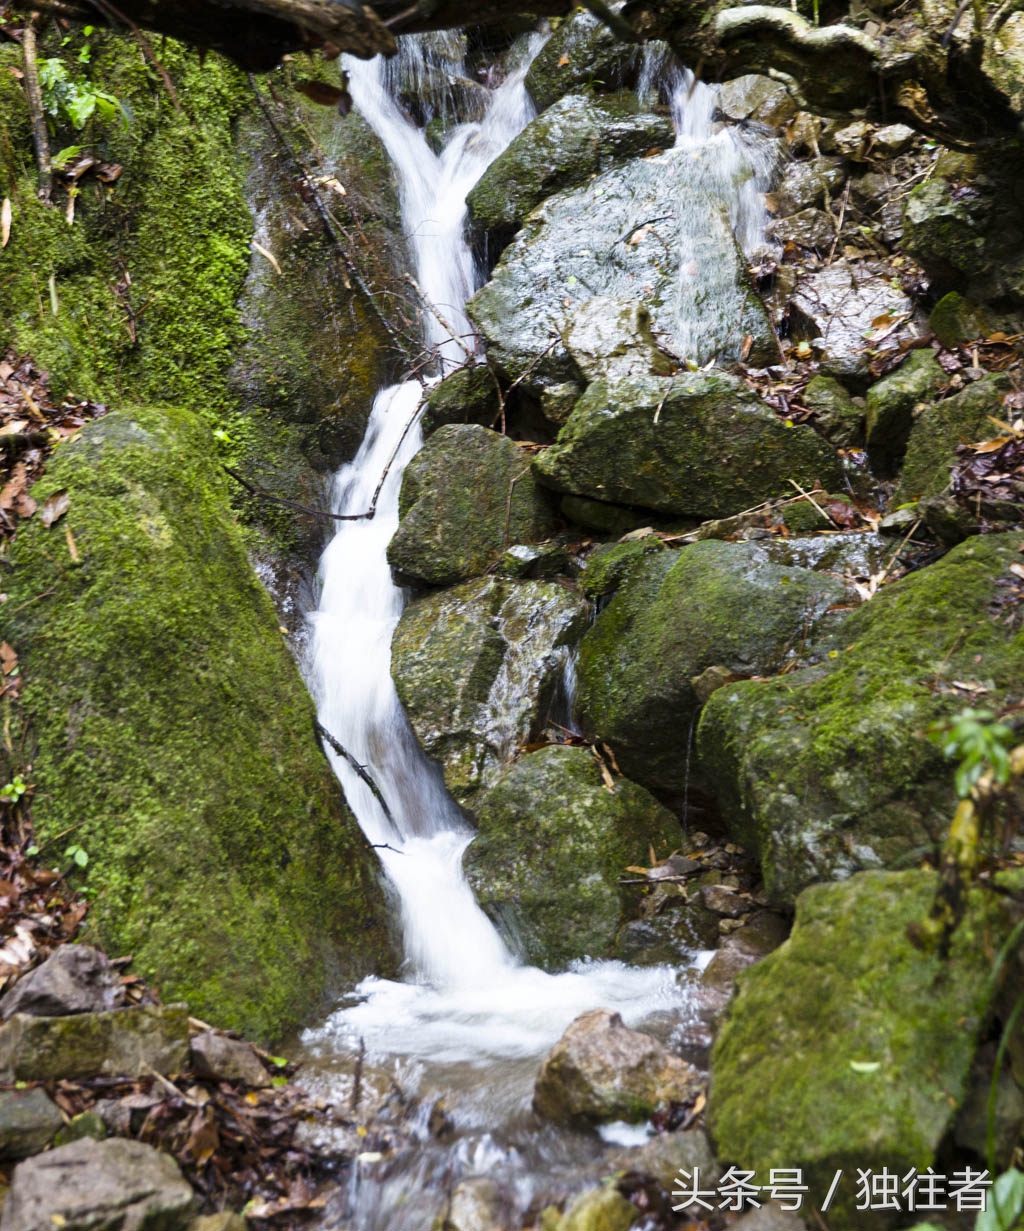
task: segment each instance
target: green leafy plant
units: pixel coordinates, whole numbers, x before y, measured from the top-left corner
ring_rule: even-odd
[[[126,128],[130,121],[130,113],[124,103],[113,95],[99,88],[89,78],[73,78],[64,60],[54,57],[39,62],[39,76],[45,110],[53,118],[69,122],[79,132],[94,115],[106,123],[120,118]]]
[[[70,845],[65,852],[65,858],[70,859],[77,867],[85,869],[89,862],[89,857],[86,851],[80,845]]]
[[[28,785],[20,775],[16,775],[12,780],[0,789],[0,802],[12,804],[17,803],[28,790]]]
[[[964,708],[950,723],[934,724],[928,730],[929,738],[940,747],[946,756],[958,760],[954,778],[956,792],[961,799],[969,798],[972,789],[985,772],[990,772],[999,786],[1008,784],[1011,774],[1009,751],[1016,741],[1017,735],[1011,728],[997,721],[995,715],[989,711]]]

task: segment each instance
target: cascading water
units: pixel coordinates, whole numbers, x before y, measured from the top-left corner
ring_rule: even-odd
[[[385,549],[397,527],[401,474],[422,443],[417,416],[425,388],[411,381],[380,391],[360,452],[334,480],[333,509],[348,514],[364,512],[386,470],[373,519],[343,522],[321,559],[321,601],[311,620],[308,674],[322,723],[358,761],[368,766],[392,815],[345,760],[330,754],[350,805],[370,841],[376,845],[401,911],[407,981],[366,980],[323,1027],[306,1035],[307,1055],[325,1060],[364,1039],[371,1059],[394,1057],[433,1067],[436,1087],[469,1095],[459,1103],[461,1141],[438,1156],[429,1153],[400,1178],[365,1186],[351,1196],[348,1224],[362,1229],[428,1227],[433,1210],[408,1198],[445,1176],[484,1165],[501,1172],[526,1202],[531,1194],[513,1124],[522,1127],[538,1059],[579,1012],[599,1006],[618,1009],[630,1023],[676,1020],[686,998],[674,970],[663,967],[637,969],[615,962],[585,963],[556,976],[519,964],[475,901],[461,871],[461,857],[473,834],[445,789],[439,770],[423,756],[401,707],[390,674],[390,644],[404,601],[386,561]],[[483,121],[454,128],[440,156],[395,102],[381,62],[347,62],[353,102],[383,141],[398,173],[403,220],[425,306],[422,319],[425,344],[434,350],[440,372],[462,361],[476,343],[463,305],[482,279],[465,238],[465,196],[484,170],[529,121],[533,113],[523,82],[530,58],[544,41],[538,37],[527,48],[521,63],[493,93]],[[698,122],[710,143],[710,110],[695,111],[689,82],[677,80],[679,143],[698,140]],[[566,1134],[540,1134],[534,1124],[530,1141],[546,1140],[544,1168],[556,1172]],[[573,689],[573,661],[566,654],[566,692]],[[721,169],[722,181],[736,182],[735,163]],[[505,1125],[505,1143],[499,1146],[488,1131]],[[594,1139],[587,1137],[574,1156],[594,1152]],[[425,65],[422,47],[409,59]]]

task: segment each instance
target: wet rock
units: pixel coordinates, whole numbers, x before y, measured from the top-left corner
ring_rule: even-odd
[[[449,585],[477,575],[496,562],[511,543],[531,543],[547,537],[556,528],[552,504],[531,478],[529,458],[508,438],[478,425],[447,425],[439,428],[405,470],[400,499],[401,522],[386,551],[390,564],[404,576],[435,585]]]
[[[833,378],[825,376],[815,376],[808,383],[803,392],[803,402],[815,415],[816,426],[823,436],[836,447],[846,449],[862,446],[864,439],[864,408],[855,403],[843,385]]]
[[[479,835],[466,852],[463,866],[481,905],[496,921],[508,925],[528,961],[552,969],[578,958],[607,956],[613,949],[616,934],[633,899],[628,887],[618,884],[627,866],[648,860],[651,847],[662,858],[680,844],[681,836],[677,819],[642,787],[619,777],[610,791],[591,749],[553,745],[522,756],[476,806]]]
[[[903,456],[915,417],[915,410],[933,401],[947,378],[931,349],[913,350],[900,366],[872,385],[866,395],[866,431],[869,455],[876,468],[891,474]]]
[[[542,390],[539,395],[541,411],[546,421],[556,428],[562,427],[568,419],[575,404],[584,391],[584,386],[580,383],[572,381],[550,386]]]
[[[557,1231],[626,1231],[639,1216],[639,1211],[614,1188],[599,1188],[582,1193],[570,1203],[565,1213],[557,1224]]]
[[[211,1080],[238,1083],[255,1089],[271,1085],[270,1074],[249,1044],[243,1041],[231,1039],[214,1031],[205,1031],[190,1039],[190,1059],[192,1067],[199,1076]]]
[[[651,331],[650,317],[646,307],[636,300],[596,297],[582,303],[565,328],[563,335],[564,346],[587,382],[602,379],[614,383],[632,376],[669,375],[676,365],[659,347]]]
[[[605,24],[588,12],[577,10],[558,30],[534,59],[526,76],[526,86],[540,113],[566,94],[576,94],[582,89],[604,92],[621,88],[630,69],[632,49],[623,44]]]
[[[751,905],[750,899],[739,895],[730,888],[720,885],[704,885],[701,889],[701,898],[704,905],[715,914],[735,919],[747,913]]]
[[[617,1171],[632,1172],[653,1176],[666,1191],[678,1186],[678,1173],[684,1170],[693,1175],[696,1168],[708,1187],[714,1186],[720,1177],[722,1169],[717,1162],[706,1133],[699,1129],[691,1130],[656,1134],[641,1146],[616,1151],[606,1157],[607,1166]]]
[[[0,1219],[0,1231],[33,1231],[58,1226],[69,1231],[188,1231],[192,1223],[193,1193],[172,1158],[141,1142],[116,1138],[101,1142],[86,1139],[37,1156],[17,1165]]]
[[[791,334],[795,339],[817,342],[821,352],[821,366],[824,374],[866,383],[869,376],[867,351],[875,334],[887,330],[883,345],[890,349],[912,334],[913,303],[906,294],[892,285],[891,274],[883,264],[871,261],[855,262],[837,260],[824,268],[801,277],[790,299]],[[896,325],[899,318],[905,318],[906,324]]]
[[[556,491],[700,519],[724,517],[791,489],[789,478],[811,488],[817,481],[832,489],[843,485],[836,453],[809,427],[786,428],[768,407],[737,378],[720,373],[687,373],[668,378],[634,376],[614,382],[594,381],[577,404],[557,443],[539,454],[533,465],[539,481]]]
[[[875,129],[869,122],[859,120],[833,131],[829,142],[830,148],[834,150],[842,157],[856,161],[863,161],[874,138]]]
[[[500,1191],[497,1184],[491,1179],[480,1177],[463,1180],[455,1186],[450,1198],[447,1213],[435,1220],[435,1231],[494,1231],[502,1224],[502,1204]]]
[[[917,132],[905,125],[896,123],[878,128],[874,131],[872,141],[872,153],[879,154],[884,157],[891,158],[905,152],[917,139]]]
[[[472,423],[489,428],[495,421],[500,410],[494,377],[485,365],[477,364],[458,369],[447,377],[429,393],[422,421],[424,437],[429,436],[443,425]]]
[[[718,100],[719,110],[727,117],[735,122],[751,120],[773,127],[780,127],[797,113],[797,105],[784,86],[761,74],[749,74],[723,82],[720,88]]]
[[[98,1075],[138,1076],[152,1068],[162,1074],[181,1072],[186,1066],[188,1054],[188,1007],[184,1005],[146,1006],[61,1017],[35,1017],[16,1013],[0,1029],[0,1081],[45,1081]]]
[[[999,434],[991,418],[1004,420],[1007,416],[1003,403],[1012,386],[1006,374],[996,373],[982,378],[951,397],[928,405],[916,419],[909,437],[900,483],[893,503],[897,505],[925,496],[939,495],[948,485],[951,467],[956,462],[956,445],[984,440]]]
[[[1003,534],[969,540],[935,563],[888,586],[843,621],[833,657],[821,651],[818,664],[776,681],[747,681],[726,686],[711,696],[698,728],[697,748],[703,770],[714,785],[723,818],[735,840],[760,858],[767,892],[778,902],[790,902],[807,883],[894,861],[933,844],[934,818],[952,815],[955,798],[948,764],[924,734],[931,722],[944,719],[963,706],[962,695],[949,686],[951,681],[985,680],[985,704],[997,710],[1017,694],[1024,671],[1024,644],[989,615],[989,605],[1018,555],[1019,535]]]
[[[597,598],[609,594],[618,588],[627,578],[633,566],[651,554],[656,554],[667,550],[664,543],[654,534],[641,538],[598,547],[587,560],[581,579],[581,588],[588,597]]]
[[[586,730],[611,743],[623,771],[646,786],[677,791],[684,786],[688,732],[700,706],[691,681],[709,666],[725,667],[739,675],[764,674],[780,668],[790,647],[845,593],[840,582],[799,567],[774,563],[770,546],[707,540],[675,552],[655,553],[637,562],[582,641],[578,667],[578,712]]]
[[[946,348],[954,348],[964,342],[986,335],[993,327],[993,322],[985,310],[973,304],[954,291],[950,291],[937,302],[929,317],[929,326],[938,341]]]
[[[846,177],[844,167],[840,159],[821,157],[809,161],[789,163],[784,169],[778,186],[769,199],[774,212],[784,217],[812,207],[819,207],[832,198],[841,190]]]
[[[739,160],[722,182],[712,182],[723,162],[698,145],[630,162],[598,176],[585,185],[548,198],[531,214],[497,266],[489,283],[469,302],[468,311],[485,340],[489,357],[509,380],[521,380],[525,391],[536,394],[545,387],[579,379],[579,372],[559,338],[583,302],[596,296],[643,300],[661,344],[681,358],[704,364],[715,356],[722,362],[739,358],[750,336],[748,361],[755,366],[778,352],[764,309],[750,285],[746,262],[733,237],[725,198],[734,191],[734,179],[751,174]]]
[[[42,1088],[0,1091],[0,1159],[7,1160],[24,1158],[42,1151],[51,1141],[63,1125],[63,1117],[53,1101]]]
[[[0,999],[0,1017],[7,1021],[15,1012],[38,1016],[60,1016],[78,1013],[97,1012],[121,1007],[125,1002],[125,993],[119,974],[102,952],[89,945],[68,945],[60,946],[39,966],[20,978],[15,986]]]
[[[520,745],[537,736],[561,684],[570,648],[576,644],[589,618],[586,601],[572,590],[553,582],[500,580],[488,577],[419,599],[405,608],[392,644],[392,673],[399,696],[423,749],[441,764],[448,789],[464,804],[479,789],[494,782]]]
[[[817,251],[821,254],[828,254],[836,239],[836,224],[831,215],[820,209],[808,208],[772,223],[769,232],[774,238],[782,243],[791,242],[803,248]]]
[[[571,1024],[543,1062],[536,1081],[533,1105],[537,1113],[547,1118],[562,1121],[574,1119],[638,1121],[673,1102],[684,1103],[694,1098],[701,1088],[701,1077],[693,1067],[669,1052],[651,1036],[626,1028],[618,1014],[600,1008],[583,1014]]]
[[[857,1167],[900,1172],[936,1164],[936,1153],[964,1097],[978,1033],[990,1007],[988,946],[1008,934],[1011,924],[1006,906],[978,890],[971,894],[967,921],[957,932],[950,961],[914,950],[906,936],[907,926],[926,917],[938,881],[933,872],[864,873],[840,883],[814,886],[799,897],[795,927],[789,941],[739,978],[737,994],[713,1049],[709,1101],[710,1131],[723,1158],[743,1158],[743,1166],[765,1176],[773,1166],[801,1167],[810,1192],[825,1191],[845,1159],[858,1158]],[[856,1185],[840,1184],[827,1222],[838,1231],[876,1225],[854,1207]]]
[[[985,262],[985,211],[977,195],[954,194],[948,181],[937,176],[911,190],[905,201],[903,248],[941,281],[977,277]]]
[[[510,236],[537,205],[558,191],[577,186],[619,160],[636,157],[653,148],[668,147],[674,143],[674,130],[668,117],[636,110],[635,97],[597,100],[583,95],[571,95],[556,102],[523,130],[483,174],[466,199],[471,219],[484,228]]]

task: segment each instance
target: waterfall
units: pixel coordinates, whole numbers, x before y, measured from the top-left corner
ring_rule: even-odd
[[[383,389],[376,398],[363,444],[354,460],[340,469],[333,483],[332,508],[340,514],[365,511],[388,461],[392,459],[372,520],[342,522],[320,561],[321,600],[311,619],[308,675],[321,722],[373,776],[393,818],[344,759],[329,753],[351,807],[370,842],[379,845],[382,864],[400,905],[408,982],[367,979],[354,994],[355,1003],[338,1011],[312,1039],[314,1043],[365,1037],[371,1052],[484,1064],[496,1056],[538,1056],[577,1014],[600,1005],[618,1009],[633,1022],[681,999],[672,971],[664,968],[630,969],[617,962],[589,963],[557,976],[519,965],[476,902],[461,870],[461,856],[472,834],[434,767],[421,752],[402,710],[390,675],[390,644],[405,598],[392,577],[384,552],[397,527],[401,473],[423,442],[415,416],[426,391],[416,381]],[[467,242],[465,197],[485,169],[534,114],[523,83],[530,60],[544,41],[539,35],[530,42],[520,64],[493,93],[482,121],[456,127],[439,156],[393,99],[382,62],[346,61],[353,102],[384,143],[398,175],[403,224],[409,240],[418,284],[429,303],[422,315],[425,345],[434,349],[442,369],[462,361],[476,342],[463,307],[482,279]]]

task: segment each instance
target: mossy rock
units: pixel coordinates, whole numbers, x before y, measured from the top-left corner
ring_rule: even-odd
[[[985,214],[976,192],[965,196],[954,194],[948,181],[940,177],[935,177],[911,190],[904,203],[904,229],[902,247],[942,281],[954,278],[971,280],[983,275],[986,262]]]
[[[684,788],[688,734],[700,706],[690,680],[711,666],[722,666],[739,674],[763,674],[781,668],[787,652],[845,592],[840,582],[803,568],[777,564],[760,544],[707,540],[674,552],[656,552],[634,563],[617,593],[582,640],[578,669],[578,712],[586,731],[610,743],[624,772],[650,788],[674,791]]]
[[[868,449],[873,465],[885,473],[893,473],[903,456],[915,417],[915,407],[933,402],[947,379],[932,350],[914,350],[901,365],[869,388],[866,399],[866,429]]]
[[[457,369],[432,389],[428,396],[422,419],[423,435],[427,437],[444,425],[473,423],[485,427],[491,427],[498,418],[500,409],[494,376],[483,363]]]
[[[588,621],[588,605],[582,597],[556,582],[485,579],[475,580],[414,601],[404,610],[392,643],[392,674],[400,699],[424,751],[440,763],[448,789],[462,805],[470,802],[481,787],[492,784],[511,760],[520,744],[537,737],[561,686],[570,648],[576,645]]]
[[[812,378],[805,387],[802,400],[815,415],[815,422],[822,435],[838,448],[862,447],[864,439],[864,409],[853,402],[852,397],[843,385],[833,377],[819,375]]]
[[[894,1213],[856,1210],[857,1169],[888,1170],[900,1175],[938,1165],[938,1150],[964,1097],[979,1032],[991,1005],[991,959],[1010,930],[1009,910],[993,893],[972,892],[948,961],[916,950],[907,939],[906,927],[926,917],[938,879],[932,872],[912,871],[900,873],[864,872],[842,883],[812,887],[799,896],[794,930],[788,942],[737,978],[737,993],[712,1052],[709,1122],[719,1158],[757,1172],[755,1182],[767,1183],[771,1167],[801,1167],[810,1192],[825,1195],[839,1169],[844,1174],[828,1214],[828,1226],[841,1231],[886,1226]]]
[[[705,520],[728,516],[791,490],[790,479],[812,489],[816,482],[830,489],[842,488],[841,468],[833,449],[809,427],[787,428],[739,378],[719,373],[689,373],[670,378],[633,377],[612,384],[597,380],[588,387],[554,445],[538,455],[533,468],[540,481],[556,491]]]
[[[929,317],[929,326],[941,345],[948,348],[954,348],[962,343],[987,334],[994,327],[989,314],[954,291],[950,291],[937,302]]]
[[[605,24],[588,12],[577,10],[570,18],[563,22],[534,59],[524,81],[538,111],[542,112],[564,95],[578,93],[583,89],[604,92],[620,89],[627,81],[633,59],[632,49],[621,42]]]
[[[634,99],[594,99],[572,94],[555,103],[524,129],[488,168],[466,198],[471,219],[486,230],[512,234],[536,205],[554,193],[580,184],[618,160],[638,156],[655,147],[665,147],[674,144],[674,132],[669,118],[637,110]]]
[[[463,864],[482,908],[517,940],[527,961],[548,968],[558,968],[577,958],[610,956],[617,932],[634,903],[619,882],[627,866],[648,860],[650,846],[659,858],[669,855],[682,841],[677,819],[648,792],[633,782],[617,778],[614,791],[607,789],[593,752],[588,748],[553,746],[523,755],[482,799],[476,809],[479,835],[468,849]]]
[[[998,710],[1020,700],[1024,675],[1024,634],[1002,624],[988,609],[1018,555],[1019,535],[1003,534],[968,540],[935,564],[890,585],[845,619],[832,650],[817,646],[822,663],[773,681],[740,682],[720,689],[708,700],[698,729],[697,746],[702,771],[713,787],[730,834],[760,859],[768,893],[776,902],[789,903],[807,884],[875,866],[891,866],[929,851],[955,805],[951,767],[925,733],[933,721],[946,719],[966,704],[951,681],[979,681],[986,706]]]
[[[600,598],[616,590],[627,578],[635,565],[652,553],[659,553],[667,550],[661,539],[652,534],[639,539],[599,546],[587,560],[580,582],[584,594],[591,598]]]
[[[991,418],[1005,419],[1004,397],[1013,390],[1010,380],[1004,373],[987,375],[951,397],[927,406],[916,420],[911,431],[894,505],[940,494],[948,487],[958,445],[989,439],[1000,433]]]
[[[480,574],[499,560],[509,545],[535,543],[551,535],[556,527],[552,501],[532,478],[528,458],[512,440],[482,426],[449,424],[438,429],[404,472],[400,500],[401,522],[387,549],[388,562],[402,575],[432,585],[450,585]]]
[[[269,1040],[318,1011],[344,980],[390,966],[383,899],[374,862],[315,741],[311,703],[280,632],[270,601],[247,563],[208,430],[188,412],[172,408],[114,411],[59,448],[34,494],[39,501],[66,488],[71,508],[55,528],[24,522],[10,552],[9,610],[18,610],[18,629],[6,632],[19,651],[25,683],[19,720],[35,745],[33,819],[40,844],[66,832],[90,855],[83,880],[96,895],[88,918],[99,940],[110,953],[134,953],[135,969],[170,998],[187,1000],[196,1014]]]

